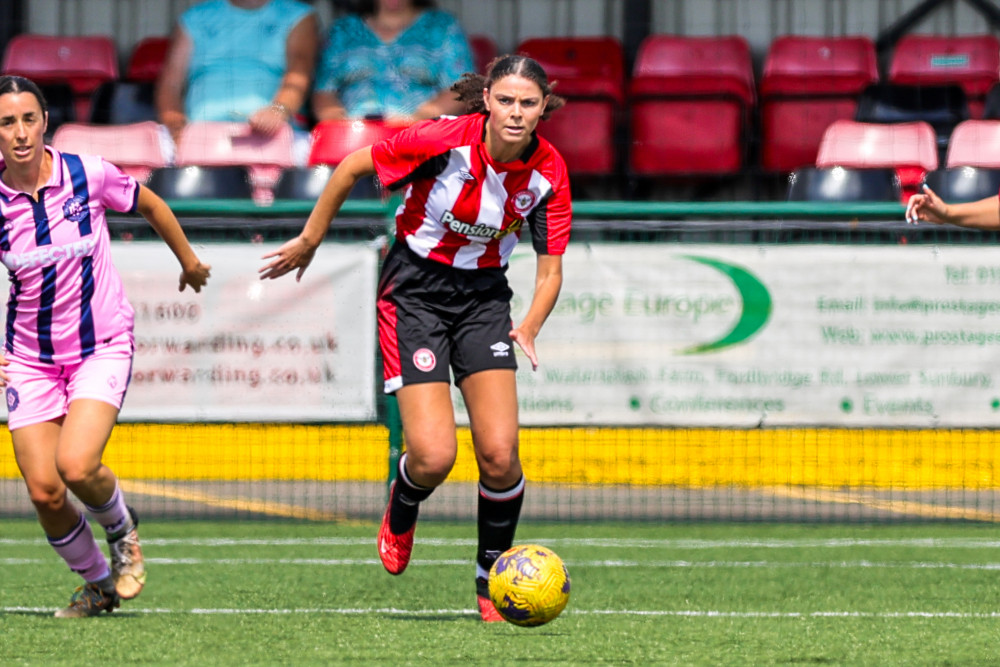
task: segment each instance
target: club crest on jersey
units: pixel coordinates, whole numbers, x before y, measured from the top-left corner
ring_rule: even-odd
[[[523,189],[511,196],[511,202],[515,210],[522,215],[531,209],[536,204],[536,197],[535,193],[528,189]]]
[[[419,371],[428,372],[434,369],[436,365],[436,358],[433,352],[426,348],[421,348],[416,351],[413,356],[413,364]]]
[[[8,386],[6,390],[6,399],[8,411],[12,411],[16,410],[19,405],[19,396],[17,391],[12,387]]]
[[[82,195],[76,195],[67,200],[63,206],[63,213],[66,218],[71,221],[76,222],[80,221],[85,216],[86,210],[86,198]]]

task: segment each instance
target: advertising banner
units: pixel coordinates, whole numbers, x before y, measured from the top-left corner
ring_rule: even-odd
[[[525,425],[674,425],[732,427],[800,425],[936,427],[997,427],[1000,421],[1000,249],[982,246],[724,245],[606,243],[572,245],[564,260],[564,284],[559,302],[536,343],[541,367],[535,372],[522,354],[518,374],[521,420]],[[533,290],[534,260],[530,247],[521,246],[512,261],[509,276],[516,293],[513,317],[516,324],[524,316]],[[455,404],[462,407],[460,392],[455,391]]]
[[[258,276],[262,256],[279,245],[198,245],[199,257],[213,268],[208,285],[198,295],[189,288],[178,292],[179,265],[163,242],[113,243],[113,257],[135,311],[135,356],[132,377],[120,417],[122,421],[368,421],[375,420],[375,285],[379,250],[367,244],[322,244],[300,283],[293,272],[279,279],[262,281]]]
[[[212,266],[212,279],[200,294],[177,291],[178,267],[163,244],[117,245],[114,257],[136,311],[136,359],[122,420],[363,421],[375,419],[375,286],[378,250],[367,245],[323,243],[299,283],[293,272],[277,280],[260,281],[257,271],[264,264],[260,257],[279,246],[261,245],[251,246],[207,245],[199,250],[203,260]]]

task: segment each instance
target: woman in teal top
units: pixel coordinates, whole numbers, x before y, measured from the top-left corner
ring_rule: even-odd
[[[247,121],[255,131],[272,135],[299,110],[305,101],[313,76],[319,40],[318,20],[312,6],[296,0],[209,0],[190,8],[180,17],[157,89],[156,101],[161,123],[167,126],[176,140],[184,126],[191,121]]]
[[[464,108],[449,88],[463,73],[474,71],[474,62],[467,39],[456,19],[448,13],[433,7],[433,2],[414,0],[370,0],[360,3],[359,11],[336,21],[331,28],[321,60],[313,98],[314,112],[318,120],[373,117],[415,120],[463,113]]]

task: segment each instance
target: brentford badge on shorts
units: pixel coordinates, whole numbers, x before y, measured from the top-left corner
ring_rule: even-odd
[[[421,348],[414,353],[413,358],[414,365],[419,371],[428,372],[434,369],[436,365],[436,358],[433,352],[426,348]]]
[[[518,213],[523,214],[530,210],[535,205],[536,199],[535,193],[528,189],[523,189],[512,195],[511,199],[514,208]]]

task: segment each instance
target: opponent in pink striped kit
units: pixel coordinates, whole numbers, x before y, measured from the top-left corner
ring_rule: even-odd
[[[121,408],[131,374],[134,314],[112,260],[105,211],[140,212],[169,246],[182,266],[179,286],[201,291],[211,270],[197,258],[172,211],[158,196],[98,156],[63,154],[43,144],[48,115],[45,99],[33,81],[15,76],[0,77],[0,259],[9,272],[10,287],[0,361],[0,387],[4,387],[14,453],[42,527],[52,547],[84,581],[57,617],[92,616],[115,608],[141,591],[146,575],[137,533],[138,517],[126,503],[115,474],[102,463],[102,455]],[[83,503],[90,517],[105,529],[111,558],[110,566],[94,539],[89,523],[67,498],[67,488]]]
[[[526,486],[518,454],[518,408],[515,377],[515,344],[536,368],[535,338],[554,306],[562,283],[562,257],[571,233],[571,199],[566,164],[552,145],[534,132],[539,122],[560,107],[564,100],[554,95],[542,66],[525,56],[506,56],[493,62],[487,77],[467,73],[452,89],[471,113],[418,123],[379,143],[352,153],[336,168],[300,235],[264,257],[274,259],[261,270],[261,278],[276,278],[297,268],[299,278],[357,179],[375,172],[387,189],[403,192],[403,202],[396,213],[396,240],[383,265],[378,288],[378,324],[386,393],[396,393],[407,451],[401,458],[377,540],[380,559],[388,572],[401,575],[410,560],[419,504],[447,479],[458,452],[450,382],[453,375],[467,406],[479,472],[478,537],[475,581],[480,618],[488,622],[503,620],[488,597],[488,572],[500,553],[512,546]],[[534,292],[523,320],[516,327],[511,319],[511,292],[506,276],[508,261],[523,232],[528,231],[537,257]]]

